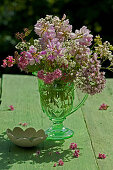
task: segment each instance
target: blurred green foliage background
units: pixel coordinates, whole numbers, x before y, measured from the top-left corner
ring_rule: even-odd
[[[59,16],[61,18],[63,15],[65,13],[69,19],[71,24],[73,25],[73,32],[75,29],[79,29],[84,25],[86,25],[91,31],[93,35],[97,35],[100,34],[100,35],[103,39],[103,41],[108,40],[112,45],[113,43],[113,26],[112,22],[113,12],[113,0],[11,0],[0,0],[0,65],[2,64],[2,60],[7,56],[9,55],[13,55],[15,48],[15,46],[18,41],[15,36],[15,33],[19,32],[23,32],[23,29],[32,25],[35,25],[37,20],[41,18],[41,17],[45,17],[46,14],[55,15]],[[1,68],[0,73],[20,73],[19,69],[16,67],[12,67],[14,68],[9,68],[5,69]],[[108,72],[108,76],[112,76],[113,72],[112,74]],[[36,38],[37,37],[35,33],[32,35]]]

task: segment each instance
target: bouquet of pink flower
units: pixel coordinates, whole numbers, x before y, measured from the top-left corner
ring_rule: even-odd
[[[102,39],[97,35],[93,40],[93,36],[87,28],[88,27],[84,26],[79,30],[75,30],[75,32],[72,32],[72,25],[69,24],[69,20],[67,19],[65,13],[62,19],[56,16],[48,15],[44,18],[39,19],[34,27],[35,32],[39,36],[38,39],[31,39],[27,43],[24,38],[30,34],[31,30],[24,29],[24,33],[16,33],[17,37],[23,40],[17,44],[15,48],[19,50],[19,54],[16,50],[14,56],[15,57],[9,56],[3,60],[3,64],[2,67],[7,67],[5,66],[11,67],[15,64],[17,64],[19,68],[23,71],[28,72],[37,72],[38,78],[43,80],[47,84],[51,84],[55,82],[62,83],[70,82],[74,82],[77,88],[80,88],[84,92],[93,95],[102,91],[105,86],[105,73],[100,70],[103,69],[102,64],[107,60],[109,60],[110,65],[105,68],[113,71],[112,65],[113,67],[113,54],[112,56],[113,46],[107,41],[102,44]]]

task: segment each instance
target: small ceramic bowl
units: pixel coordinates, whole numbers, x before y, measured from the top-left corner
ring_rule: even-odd
[[[47,136],[44,131],[45,130],[41,129],[37,131],[33,128],[27,128],[25,131],[19,127],[15,127],[13,130],[7,129],[6,134],[7,132],[7,135],[12,142],[17,145],[23,147],[31,147],[36,146],[40,143],[44,141],[47,137]]]

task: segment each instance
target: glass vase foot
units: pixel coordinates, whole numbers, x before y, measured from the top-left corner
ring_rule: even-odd
[[[67,139],[73,136],[74,132],[71,130],[67,128],[64,128],[64,127],[61,129],[60,130],[56,129],[56,130],[51,127],[51,128],[48,129],[44,132],[48,135],[47,140],[49,139],[52,140],[57,140],[55,141]]]

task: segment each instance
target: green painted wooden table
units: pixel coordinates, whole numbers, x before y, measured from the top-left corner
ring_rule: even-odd
[[[73,170],[113,170],[113,79],[107,79],[106,87],[102,93],[94,96],[89,96],[84,106],[71,115],[64,121],[64,125],[75,131],[75,133],[73,137],[64,141],[57,142],[48,140],[36,147],[32,148],[24,148],[18,147],[12,143],[7,137],[6,133],[6,129],[9,128],[13,129],[15,126],[19,126],[19,122],[27,122],[29,127],[33,127],[37,129],[44,128],[42,129],[47,129],[51,124],[47,116],[43,113],[41,109],[38,88],[38,83],[37,78],[33,76],[21,75],[2,75],[2,90],[0,112],[0,170],[5,170],[9,169],[14,170],[50,170],[54,169]],[[69,150],[69,146],[71,142],[76,142],[80,150],[80,154],[79,158],[74,158],[71,150]],[[102,111],[97,108],[103,103],[109,104],[109,109]],[[107,158],[103,160],[97,159],[99,152],[107,154]],[[53,167],[54,163],[57,163],[60,158],[64,161],[64,165],[62,166]],[[13,105],[15,109],[14,111],[9,111],[8,108],[9,105]],[[42,151],[40,155],[36,157],[36,151],[38,150]],[[56,152],[60,152],[60,154],[56,154]],[[53,153],[50,155],[49,153]]]

